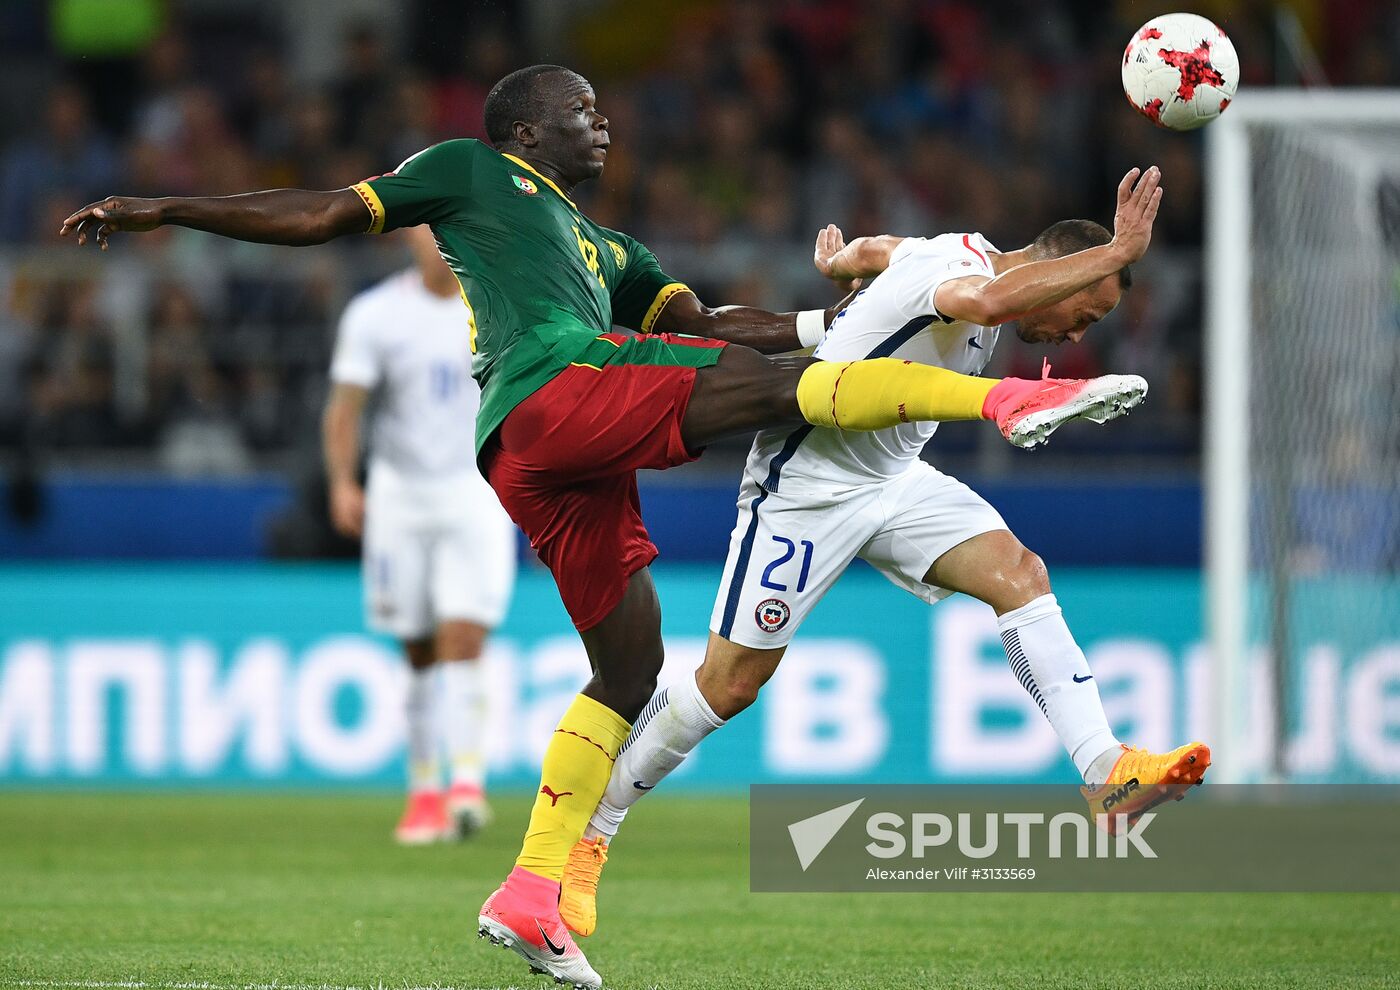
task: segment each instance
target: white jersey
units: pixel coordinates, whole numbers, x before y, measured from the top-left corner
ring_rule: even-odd
[[[979,374],[990,359],[1000,329],[945,318],[934,306],[934,294],[945,281],[971,276],[995,276],[987,254],[997,250],[978,233],[951,233],[929,238],[906,238],[894,249],[887,270],[875,278],[838,316],[814,356],[830,361],[848,361],[882,357],[895,357],[971,375]],[[828,493],[889,480],[907,471],[936,430],[937,422],[912,422],[873,432],[849,432],[808,426],[793,430],[767,430],[757,434],[745,469],[750,479],[770,490],[788,493]]]
[[[331,373],[332,381],[379,390],[373,418],[363,551],[365,603],[370,627],[406,640],[426,637],[441,621],[463,620],[494,628],[505,615],[515,577],[515,527],[475,464],[474,435],[481,390],[471,376],[469,329],[460,298],[429,293],[416,269],[394,275],[353,299],[342,317]]]
[[[469,326],[459,296],[442,297],[427,290],[418,271],[411,269],[392,276],[352,299],[341,319],[330,375],[333,381],[381,392],[372,417],[370,474],[392,474],[406,481],[426,481],[473,474],[479,479],[474,450],[475,422],[480,403],[480,388],[471,376]]]

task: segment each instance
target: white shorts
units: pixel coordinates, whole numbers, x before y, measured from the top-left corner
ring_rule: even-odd
[[[371,469],[366,500],[366,518],[363,545],[363,573],[367,622],[372,629],[403,639],[426,639],[444,620],[470,621],[493,629],[503,620],[508,607],[516,572],[516,528],[490,488],[479,475],[427,482],[405,479],[377,467]]]
[[[932,563],[952,548],[978,535],[1008,528],[998,512],[966,485],[919,461],[902,474],[888,481],[827,496],[766,492],[746,474],[739,492],[738,516],[709,628],[724,638],[749,648],[768,649],[786,646],[811,610],[855,558],[864,559],[897,585],[933,604],[953,592],[923,582]]]

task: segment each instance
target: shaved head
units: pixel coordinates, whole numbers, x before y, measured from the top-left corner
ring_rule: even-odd
[[[586,78],[563,66],[544,64],[522,68],[502,78],[491,90],[483,108],[488,137],[499,152],[517,157],[566,190],[602,174],[610,142],[607,119],[597,108],[593,88]]]
[[[566,67],[552,64],[537,64],[514,71],[497,82],[488,94],[484,107],[484,122],[488,137],[497,148],[515,143],[514,122],[537,123],[548,113],[552,96],[558,95],[566,99],[575,93],[563,93],[566,88],[581,92],[591,88],[583,77]]]

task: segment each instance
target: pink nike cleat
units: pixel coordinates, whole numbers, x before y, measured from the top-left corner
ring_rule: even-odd
[[[529,963],[532,971],[553,977],[555,982],[579,990],[601,990],[602,978],[590,966],[560,917],[558,906],[561,884],[516,866],[506,880],[484,903],[478,918],[478,934],[495,944],[512,949]]]
[[[446,802],[442,793],[435,791],[420,791],[410,794],[404,812],[395,829],[395,840],[404,845],[423,845],[435,842],[451,836],[454,830],[448,815]]]
[[[1040,380],[1006,378],[994,386],[983,404],[983,417],[996,422],[1003,435],[1015,446],[1030,448],[1043,444],[1054,431],[1069,420],[1080,419],[1103,423],[1124,415],[1142,402],[1148,390],[1147,382],[1139,376],[1110,375],[1089,379],[1051,379],[1047,360]]]

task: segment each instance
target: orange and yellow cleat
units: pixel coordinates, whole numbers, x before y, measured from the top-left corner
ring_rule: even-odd
[[[1194,742],[1161,754],[1123,745],[1124,752],[1115,763],[1105,783],[1096,789],[1081,787],[1082,792],[1088,803],[1091,818],[1115,835],[1122,815],[1130,827],[1145,811],[1169,799],[1182,800],[1190,787],[1201,784],[1206,770],[1210,764],[1210,749],[1202,743]]]
[[[571,850],[564,870],[559,901],[559,912],[565,924],[572,932],[585,937],[592,934],[597,925],[596,896],[602,868],[607,860],[607,842],[601,836],[595,839],[580,839]]]

